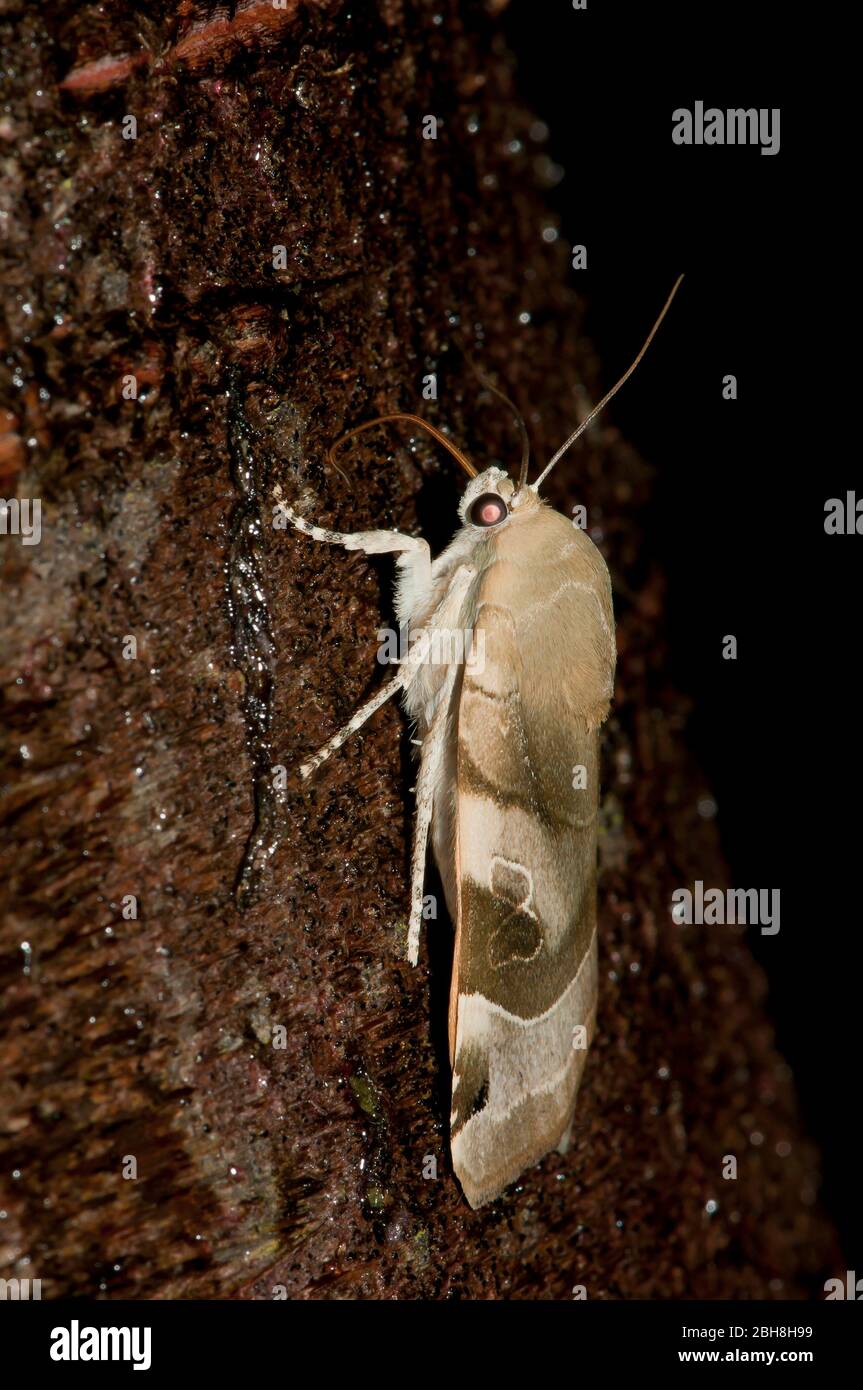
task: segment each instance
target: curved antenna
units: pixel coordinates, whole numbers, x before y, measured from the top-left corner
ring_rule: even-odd
[[[377,417],[352,429],[327,449],[327,461],[348,481],[346,476],[335,460],[335,452],[351,439],[363,432],[380,424],[396,421],[407,421],[419,426],[433,436],[460,464],[470,478],[477,476],[477,470],[467,458],[439,429],[422,418],[414,414],[398,412]]]
[[[530,453],[530,445],[526,425],[518,409],[509,397],[489,379],[487,375],[481,370],[466,350],[462,346],[461,351],[470,368],[484,387],[497,397],[511,410],[519,428],[522,445],[522,453],[517,492],[526,484]]]
[[[581,434],[587,429],[594,419],[627,380],[642,359],[666,314],[684,276],[681,274],[677,279],[661,311],[636,357],[627,370],[574,431],[554,455],[536,481],[529,486],[536,491],[554,466]]]

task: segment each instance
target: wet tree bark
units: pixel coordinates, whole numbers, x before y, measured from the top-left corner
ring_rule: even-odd
[[[417,971],[404,962],[411,771],[405,726],[389,705],[303,788],[295,769],[379,683],[376,630],[392,621],[388,563],[319,546],[271,524],[279,499],[336,528],[421,527],[437,547],[452,534],[459,485],[453,462],[427,438],[383,431],[365,436],[345,455],[346,482],[325,465],[325,447],[346,428],[388,409],[424,412],[482,461],[518,457],[510,422],[466,368],[465,349],[521,403],[540,459],[566,435],[581,404],[608,384],[583,337],[567,252],[542,202],[551,170],[542,129],[520,104],[493,5],[458,3],[163,5],[157,19],[110,0],[98,6],[3,5],[11,89],[2,119],[6,293],[0,493],[42,500],[42,542],[3,535],[4,877],[0,1273],[43,1277],[43,1295],[206,1297],[569,1297],[582,1284],[590,1298],[811,1296],[839,1257],[817,1202],[817,1156],[800,1133],[790,1079],[766,1022],[764,982],[742,935],[671,923],[671,888],[723,872],[714,827],[695,812],[704,784],[685,750],[686,707],[663,678],[662,588],[637,526],[651,483],[647,468],[606,421],[554,484],[559,505],[585,501],[615,578],[620,650],[617,696],[605,748],[600,898],[601,1011],[570,1154],[549,1159],[492,1207],[470,1212],[448,1166],[445,1013],[451,941],[445,921],[432,922]],[[727,1155],[737,1158],[737,1181],[722,1179]]]

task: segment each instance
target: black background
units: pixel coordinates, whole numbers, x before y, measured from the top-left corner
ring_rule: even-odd
[[[718,823],[734,886],[781,888],[781,933],[749,939],[770,977],[770,1006],[781,1049],[792,1066],[807,1127],[825,1158],[823,1198],[839,1228],[852,1268],[861,1228],[857,1198],[860,1091],[856,1043],[861,954],[857,900],[859,751],[855,662],[858,580],[863,537],[825,535],[824,501],[863,485],[854,430],[839,438],[839,421],[853,400],[853,348],[837,351],[836,331],[845,316],[857,332],[848,298],[854,265],[842,173],[843,89],[836,48],[823,60],[812,13],[765,5],[675,6],[599,4],[575,13],[570,4],[515,0],[503,21],[519,62],[519,90],[550,129],[549,151],[566,175],[550,196],[568,242],[587,245],[588,269],[574,273],[590,307],[585,329],[598,348],[609,387],[628,365],[680,271],[687,277],[647,357],[609,409],[614,422],[656,470],[655,497],[646,523],[654,560],[666,575],[671,678],[695,703],[688,734],[718,804]],[[781,107],[781,150],[772,157],[753,147],[680,147],[671,142],[672,111],[699,101],[718,107]],[[721,659],[722,636],[737,636],[738,660]],[[722,377],[737,375],[738,400],[722,400]],[[835,85],[812,89],[819,72]]]

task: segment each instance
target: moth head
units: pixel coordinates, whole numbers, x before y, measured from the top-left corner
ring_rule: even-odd
[[[472,479],[466,488],[459,507],[459,515],[463,523],[478,532],[486,530],[491,531],[510,520],[514,513],[526,506],[530,508],[537,505],[537,499],[529,490],[520,488],[504,469],[494,466],[485,470]]]

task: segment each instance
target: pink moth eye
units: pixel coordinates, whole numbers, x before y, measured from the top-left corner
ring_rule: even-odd
[[[473,525],[480,527],[489,527],[499,524],[508,514],[506,505],[499,495],[491,493],[486,493],[477,498],[471,505],[469,512],[469,519]]]

